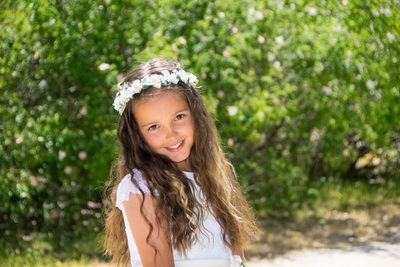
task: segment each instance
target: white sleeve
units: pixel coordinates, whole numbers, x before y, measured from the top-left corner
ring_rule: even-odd
[[[131,180],[132,178],[132,173],[129,173],[122,179],[118,186],[116,196],[116,207],[118,207],[122,212],[123,208],[122,203],[128,200],[129,198],[129,194],[132,193],[137,194],[141,194],[140,190],[137,187]],[[139,186],[142,191],[146,194],[150,194],[150,191],[148,187],[147,182],[143,179],[142,174],[139,170],[135,169],[133,171],[133,177]],[[157,191],[155,191],[155,195],[158,195]]]

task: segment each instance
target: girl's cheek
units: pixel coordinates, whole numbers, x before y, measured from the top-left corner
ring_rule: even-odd
[[[147,135],[147,142],[148,142],[150,146],[156,146],[161,143],[160,133],[152,133]]]
[[[187,119],[185,119],[185,120],[178,123],[177,126],[180,127],[184,127],[191,126],[192,124],[191,120]]]

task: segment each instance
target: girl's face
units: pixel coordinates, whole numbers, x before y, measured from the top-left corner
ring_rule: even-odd
[[[137,124],[148,145],[155,153],[166,156],[172,161],[176,163],[181,170],[192,170],[188,160],[194,140],[194,125],[193,118],[185,97],[178,92],[172,90],[168,90],[149,97],[145,97],[133,102],[133,108]]]

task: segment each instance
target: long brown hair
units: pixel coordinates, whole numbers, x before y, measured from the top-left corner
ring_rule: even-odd
[[[150,194],[155,197],[157,191],[156,213],[158,222],[166,222],[169,230],[167,234],[172,247],[184,254],[196,241],[197,233],[202,232],[201,226],[204,218],[203,210],[193,194],[193,186],[190,181],[176,165],[165,156],[154,153],[147,144],[139,130],[131,102],[150,94],[155,90],[176,90],[185,97],[193,117],[195,130],[194,143],[189,157],[189,161],[195,176],[195,180],[199,185],[206,199],[212,213],[223,229],[223,237],[225,244],[232,248],[238,245],[242,245],[259,232],[252,210],[241,191],[232,165],[226,158],[221,148],[218,133],[213,120],[204,103],[198,90],[180,81],[177,85],[166,86],[159,89],[150,88],[134,96],[127,105],[119,120],[117,134],[120,147],[120,154],[118,159],[111,168],[109,181],[105,191],[107,196],[106,209],[105,241],[104,245],[106,254],[112,257],[113,261],[125,265],[129,263],[129,253],[122,214],[115,206],[116,202],[116,189],[121,179],[135,168],[140,170],[149,187]],[[160,59],[154,59],[140,65],[134,70],[127,74],[122,81],[127,82],[142,78],[147,75],[158,74],[165,70],[169,71],[180,70],[181,66],[176,62]],[[131,174],[131,180],[145,197],[143,192]],[[150,230],[147,240],[152,235]],[[145,214],[141,211],[142,215],[146,218]],[[153,225],[149,222],[151,230]]]

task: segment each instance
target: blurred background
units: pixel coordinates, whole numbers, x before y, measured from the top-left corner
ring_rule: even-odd
[[[156,57],[175,59],[199,78],[202,93],[210,110],[215,118],[226,153],[235,166],[243,189],[252,203],[264,232],[247,250],[247,256],[271,259],[295,249],[364,245],[374,241],[400,243],[400,149],[400,72],[400,1],[392,1],[267,1],[263,0],[185,1],[170,0],[150,1],[105,0],[101,1],[34,0],[30,1],[0,1],[0,266],[85,266],[107,262],[101,250],[104,219],[102,197],[110,166],[118,154],[116,131],[118,116],[112,106],[118,78],[140,62]]]

